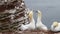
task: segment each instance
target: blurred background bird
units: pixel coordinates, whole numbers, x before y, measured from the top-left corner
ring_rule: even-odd
[[[56,32],[60,31],[60,23],[56,21],[55,20],[51,26],[51,30],[55,32]]]
[[[38,9],[37,13],[38,17],[37,19],[36,28],[40,30],[46,30],[47,32],[48,29],[42,22],[41,20],[42,16],[41,10],[40,12]]]
[[[22,31],[27,30],[34,30],[35,28],[35,22],[33,16],[33,11],[30,11],[28,15],[30,22],[29,24],[23,25],[23,23],[19,29],[24,30]]]

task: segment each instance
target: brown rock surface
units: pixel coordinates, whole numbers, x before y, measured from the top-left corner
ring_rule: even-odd
[[[2,32],[2,34],[60,34],[60,32],[56,32],[48,31],[47,32],[41,31],[33,30],[35,31],[25,31],[13,32]],[[0,32],[0,34],[1,34],[1,33]]]

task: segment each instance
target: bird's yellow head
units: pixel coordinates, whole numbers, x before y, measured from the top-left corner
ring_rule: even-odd
[[[58,26],[58,22],[56,20],[54,23],[53,21],[53,26],[56,27]]]
[[[40,12],[38,9],[38,17],[41,18],[42,16],[41,10]]]
[[[29,19],[31,20],[33,16],[33,11],[30,11],[28,15]]]

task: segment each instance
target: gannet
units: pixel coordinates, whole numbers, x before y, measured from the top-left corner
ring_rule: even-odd
[[[38,16],[36,26],[37,29],[42,30],[46,30],[47,32],[48,28],[42,23],[41,19],[42,15],[41,11],[38,10]]]
[[[24,25],[22,24],[20,28],[20,29],[24,31],[25,30],[34,30],[35,28],[35,22],[33,16],[33,11],[30,11],[28,15],[30,22],[29,24]]]
[[[60,31],[60,23],[59,23],[56,21],[52,23],[54,24],[51,25],[51,30],[55,32],[56,32]]]

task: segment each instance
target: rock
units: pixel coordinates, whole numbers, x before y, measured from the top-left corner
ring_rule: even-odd
[[[0,32],[12,31],[16,31],[20,29],[18,29],[20,26],[20,24],[24,24],[28,22],[29,22],[28,19],[27,13],[28,11],[24,9],[28,8],[25,6],[24,0],[0,0]]]

